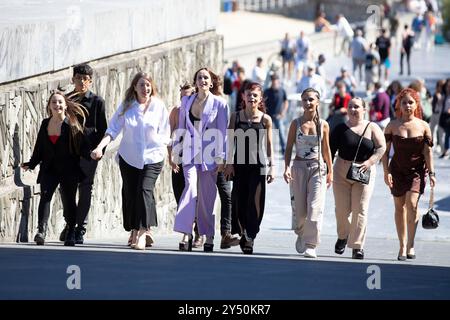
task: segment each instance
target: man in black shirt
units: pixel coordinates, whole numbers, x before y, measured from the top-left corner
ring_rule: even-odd
[[[288,109],[288,103],[287,96],[285,90],[281,86],[278,74],[273,74],[271,77],[271,87],[265,90],[264,93],[265,103],[267,107],[267,113],[271,116],[274,128],[278,130],[279,132],[280,145],[282,154],[284,155],[286,142],[283,120],[285,116]]]
[[[386,29],[383,28],[381,31],[381,35],[376,39],[376,45],[378,48],[379,53],[380,57],[379,76],[379,80],[381,83],[381,70],[383,66],[384,68],[384,77],[386,82],[388,79],[388,73],[390,65],[389,57],[391,44],[390,39],[386,34]]]
[[[73,76],[72,80],[75,87],[74,91],[70,92],[67,96],[84,106],[87,111],[84,133],[91,149],[98,145],[104,135],[107,128],[107,122],[105,112],[105,104],[104,99],[90,91],[92,81],[93,69],[87,64],[80,64],[73,67]],[[77,209],[75,236],[76,244],[82,244],[84,241],[84,234],[86,233],[87,219],[91,203],[91,197],[95,173],[98,162],[91,159],[86,159],[81,156],[80,163],[81,169],[85,176],[78,186],[79,198]],[[67,228],[64,228],[60,236],[61,241],[65,240]]]

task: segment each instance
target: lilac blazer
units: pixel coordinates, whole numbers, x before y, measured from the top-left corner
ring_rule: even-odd
[[[215,170],[217,166],[217,162],[225,160],[226,151],[226,134],[228,122],[228,106],[225,100],[210,93],[207,99],[197,131],[189,117],[189,112],[195,99],[197,94],[190,95],[192,96],[182,98],[179,114],[179,119],[177,132],[175,135],[174,149],[178,145],[178,149],[182,149],[182,165],[192,164],[201,165],[202,171]]]

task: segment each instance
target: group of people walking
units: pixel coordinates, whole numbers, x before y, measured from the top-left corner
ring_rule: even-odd
[[[33,169],[40,163],[38,182],[42,185],[38,216],[38,231],[34,241],[39,245],[44,245],[52,195],[60,184],[66,223],[61,238],[67,246],[83,243],[95,169],[108,144],[123,133],[116,157],[123,182],[122,191],[123,227],[131,233],[128,243],[132,248],[143,250],[155,241],[150,229],[158,225],[154,189],[167,155],[172,174],[172,185],[177,203],[174,230],[182,234],[178,250],[191,251],[193,247],[202,247],[207,253],[214,250],[215,223],[214,204],[218,190],[221,202],[221,248],[226,249],[239,244],[244,254],[251,254],[264,216],[266,185],[275,179],[272,140],[272,119],[266,112],[263,86],[256,82],[250,82],[244,87],[240,109],[230,115],[226,100],[221,97],[222,84],[219,77],[207,67],[195,71],[193,85],[187,83],[180,88],[181,104],[168,111],[163,101],[157,97],[156,84],[149,74],[138,72],[133,78],[123,100],[106,126],[104,100],[91,92],[92,70],[87,64],[74,67],[75,91],[67,95],[58,91],[51,94],[47,108],[50,116],[42,122],[31,160],[21,166],[25,169]],[[418,219],[417,202],[424,189],[426,176],[430,176],[432,187],[435,180],[431,148],[432,144],[431,131],[421,117],[420,97],[411,88],[399,92],[395,109],[397,118],[386,127],[385,136],[376,124],[365,120],[367,108],[363,99],[355,97],[349,101],[348,120],[332,129],[319,115],[320,92],[308,87],[301,94],[304,113],[290,124],[286,146],[284,180],[293,186],[296,212],[296,250],[306,257],[317,257],[316,249],[319,244],[326,188],[333,185],[338,233],[335,252],[341,255],[347,246],[353,249],[353,258],[363,259],[369,202],[374,184],[376,164],[382,159],[386,182],[394,198],[396,223],[400,242],[398,260],[415,257],[414,238]],[[355,164],[361,173],[369,173],[369,182],[365,184],[349,179],[347,173]],[[389,162],[389,151],[392,144],[394,157]],[[295,144],[295,158],[291,165],[292,152]],[[80,191],[78,204],[76,200],[77,187]]]

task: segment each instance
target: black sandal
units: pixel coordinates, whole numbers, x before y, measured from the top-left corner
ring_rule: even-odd
[[[240,243],[239,242],[242,252],[245,254],[252,254],[253,252],[253,241],[251,240],[247,240],[245,235],[244,234],[241,238]]]
[[[192,234],[188,236],[188,241],[181,241],[179,244],[179,250],[182,251],[192,251],[192,244],[193,238]]]

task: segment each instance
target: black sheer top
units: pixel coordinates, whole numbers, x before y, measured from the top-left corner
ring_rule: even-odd
[[[360,136],[350,129],[345,123],[340,123],[332,132],[330,138],[330,147],[333,160],[337,151],[339,156],[339,157],[345,160],[353,161],[356,153],[360,137]],[[375,149],[375,145],[373,141],[364,137],[362,140],[361,145],[355,162],[362,162],[368,160],[373,154]]]

